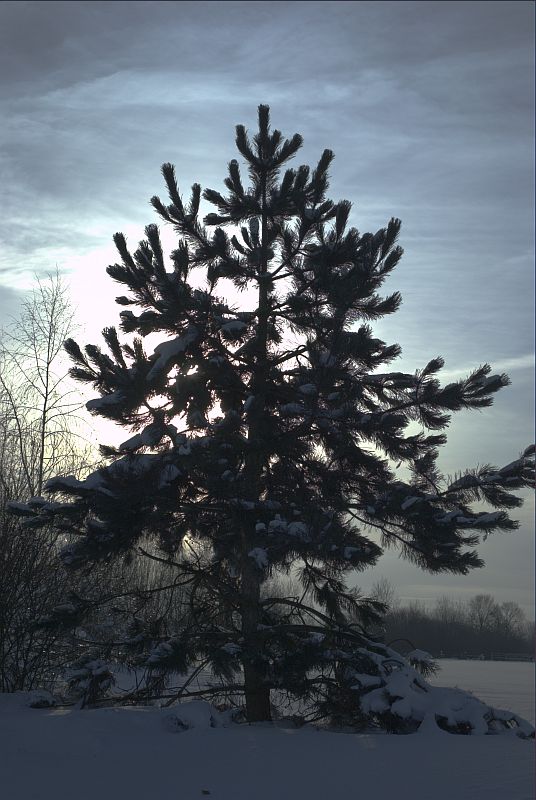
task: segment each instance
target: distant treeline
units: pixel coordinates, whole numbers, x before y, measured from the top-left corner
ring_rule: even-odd
[[[534,656],[534,623],[527,619],[521,607],[515,602],[498,602],[489,594],[479,594],[465,601],[444,597],[439,598],[431,609],[422,603],[414,602],[404,606],[396,597],[393,589],[387,581],[382,580],[374,586],[373,595],[389,607],[383,619],[383,624],[379,632],[386,643],[395,642],[394,648],[403,650],[411,645],[429,652],[435,657],[483,657],[487,659],[498,653],[517,654],[521,656]]]

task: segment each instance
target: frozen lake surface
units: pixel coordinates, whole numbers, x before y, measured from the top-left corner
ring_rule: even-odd
[[[441,670],[430,682],[439,686],[458,687],[472,692],[480,699],[496,708],[511,710],[534,724],[535,720],[535,662],[515,662],[438,659]]]

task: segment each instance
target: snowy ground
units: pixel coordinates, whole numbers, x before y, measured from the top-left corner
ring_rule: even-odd
[[[512,662],[439,659],[441,670],[430,682],[434,685],[456,687],[473,692],[482,700],[497,708],[511,710],[534,724],[535,720],[535,662]]]
[[[0,695],[0,797],[12,800],[145,800],[152,797],[179,800],[196,800],[208,795],[216,800],[383,800],[393,797],[429,800],[527,800],[534,798],[533,771],[533,743],[510,736],[453,736],[438,729],[406,736],[330,733],[323,731],[229,724],[215,714],[217,727],[210,726],[208,705],[193,701],[174,709],[138,708],[88,710],[27,708],[28,695]],[[534,719],[532,677],[535,665],[494,662],[442,662],[444,668],[435,683],[471,689],[482,686],[481,697],[530,717]],[[194,727],[181,731],[176,724],[177,714],[182,715]],[[517,694],[505,694],[512,680],[517,681]]]

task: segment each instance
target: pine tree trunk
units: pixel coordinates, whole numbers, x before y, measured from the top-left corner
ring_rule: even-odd
[[[244,678],[246,709],[246,714],[248,722],[266,721],[271,720],[270,697],[270,691],[264,683],[264,669],[249,661],[244,664]],[[255,573],[256,567],[250,558],[249,560],[253,565],[253,569],[246,564],[242,574],[242,589],[243,597],[242,620],[242,632],[250,643],[250,648],[253,648],[259,617],[260,579]]]
[[[254,447],[259,441],[262,430],[262,420],[264,411],[267,374],[268,288],[265,280],[260,279],[259,286],[257,333],[257,350],[251,384],[252,392],[256,399],[256,409],[250,421],[248,432],[248,440],[253,445],[248,455],[244,469],[246,492],[250,500],[259,501],[261,492],[261,479],[263,467],[263,455],[259,447]],[[242,632],[250,651],[254,653],[256,636],[260,619],[260,598],[261,576],[256,564],[248,555],[251,549],[250,540],[251,531],[245,525],[242,531],[242,564],[241,581],[242,603]],[[249,660],[244,663],[244,682],[247,720],[251,722],[271,720],[270,699],[270,690],[264,683],[264,671],[261,664],[257,664]],[[263,275],[267,273],[267,252],[266,239],[267,229],[266,206],[266,180],[264,180],[262,190],[261,262],[259,266],[259,273]]]

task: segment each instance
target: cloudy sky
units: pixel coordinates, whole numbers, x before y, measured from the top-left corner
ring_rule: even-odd
[[[481,463],[506,464],[533,440],[533,214],[533,52],[534,6],[532,2],[323,2],[2,2],[0,9],[0,67],[2,211],[2,247],[0,253],[0,322],[7,319],[34,278],[58,267],[68,278],[83,328],[81,342],[95,341],[102,326],[116,323],[115,287],[105,274],[106,265],[115,258],[110,236],[121,229],[134,245],[155,217],[147,202],[152,194],[163,194],[160,164],[172,160],[185,191],[194,181],[220,190],[227,161],[234,156],[234,125],[254,127],[258,103],[270,104],[273,123],[287,135],[299,132],[306,138],[299,163],[314,163],[325,147],[335,150],[330,196],[353,201],[352,223],[362,231],[378,229],[393,215],[403,219],[401,243],[407,252],[387,287],[403,292],[403,309],[377,328],[380,335],[403,346],[399,369],[412,371],[440,353],[446,359],[446,381],[484,362],[509,373],[513,385],[500,393],[492,409],[453,419],[442,465],[447,473]],[[380,574],[393,581],[401,598],[431,600],[447,592],[461,597],[491,591],[501,600],[518,600],[533,617],[534,507],[530,498],[519,514],[523,526],[517,533],[494,535],[480,547],[487,566],[465,578],[430,577],[388,553],[360,583],[366,590]]]

